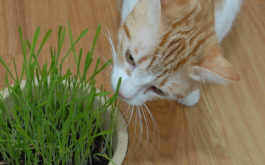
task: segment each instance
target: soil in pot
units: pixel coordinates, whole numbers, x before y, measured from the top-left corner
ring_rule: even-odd
[[[92,154],[93,155],[94,155],[98,153],[102,153],[103,155],[107,153],[102,152],[103,148],[105,144],[104,138],[101,136],[100,136],[95,139],[94,144],[95,145],[93,149],[93,151],[91,148]],[[87,164],[90,165],[90,164],[97,165],[107,165],[109,162],[109,160],[104,157],[100,156],[93,156],[90,163],[89,161]],[[8,165],[8,163],[4,163],[3,157],[0,153],[0,165]],[[20,161],[21,165],[22,164],[24,163],[23,159],[24,155],[24,152],[21,156]],[[39,164],[41,165],[45,162],[43,162],[43,158],[41,157],[39,157]],[[36,150],[32,149],[32,152],[35,153],[35,151]],[[74,160],[73,161],[74,163]]]

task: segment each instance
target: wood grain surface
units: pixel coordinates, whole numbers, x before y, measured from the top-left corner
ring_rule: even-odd
[[[201,100],[199,104],[191,108],[184,107],[173,101],[155,101],[147,104],[157,124],[157,130],[154,125],[148,112],[144,110],[146,117],[136,109],[131,118],[129,128],[130,132],[130,145],[124,165],[143,164],[172,165],[178,164],[183,165],[189,164],[196,165],[216,164],[221,165],[229,164],[240,165],[265,165],[265,0],[246,0],[240,13],[230,33],[222,43],[226,57],[235,67],[240,74],[241,80],[226,86],[210,84],[201,86]],[[53,29],[53,36],[41,54],[40,63],[46,62],[49,57],[49,45],[56,45],[56,33],[59,24],[67,25],[67,21],[71,20],[73,33],[75,37],[86,27],[89,31],[88,36],[80,41],[79,46],[87,50],[91,47],[91,42],[98,24],[102,23],[102,31],[96,48],[95,57],[100,57],[105,61],[112,58],[106,37],[108,28],[114,38],[119,24],[119,3],[115,0],[10,0],[0,0],[0,55],[11,67],[13,55],[17,61],[18,68],[22,63],[22,56],[18,34],[19,25],[23,28],[24,34],[31,41],[35,29],[40,25],[42,37],[49,28]],[[98,78],[98,88],[102,83],[107,90],[111,90],[110,81],[110,72],[107,68]],[[129,121],[130,118],[126,104],[121,103],[121,109]],[[0,65],[0,86],[2,89],[5,70]],[[65,70],[69,67],[74,69],[73,59],[71,58],[66,61]],[[69,45],[68,39],[65,46]]]

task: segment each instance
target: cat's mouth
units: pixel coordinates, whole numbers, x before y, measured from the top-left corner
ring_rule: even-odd
[[[133,100],[138,97],[141,91],[144,91],[145,87],[140,87],[139,89],[135,89],[132,93],[132,91],[129,93],[128,91],[127,94],[122,93],[125,91],[123,89],[126,87],[122,87],[121,89],[120,87],[119,96],[122,100],[123,100],[127,102],[128,101]]]
[[[144,104],[146,101],[145,95],[148,95],[149,92],[155,93],[160,96],[166,96],[166,94],[160,89],[154,86],[145,86],[143,87],[138,90],[134,94],[129,96],[129,97],[125,95],[120,91],[119,94],[119,98],[123,101],[131,105],[135,105],[138,106]],[[141,91],[143,91],[142,95],[141,93],[140,95]]]
[[[130,98],[125,97],[125,96],[120,93],[119,92],[119,96],[123,101],[130,100]]]
[[[122,100],[126,101],[133,100],[133,98],[134,98],[138,95],[141,90],[144,91],[143,94],[147,94],[149,92],[153,92],[157,94],[157,95],[164,96],[166,95],[162,90],[154,86],[150,86],[146,87],[146,86],[144,87],[139,90],[133,95],[129,97],[124,96],[121,91],[119,94],[119,96]]]
[[[134,95],[130,97],[127,97],[125,96],[121,93],[119,93],[119,97],[120,99],[128,104],[138,106],[144,104],[144,99],[142,98],[138,98],[137,95],[139,93],[137,93]]]

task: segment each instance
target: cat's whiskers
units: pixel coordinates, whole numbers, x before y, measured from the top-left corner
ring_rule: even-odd
[[[140,130],[140,137],[142,137],[143,133],[143,128],[142,123],[143,123],[142,119],[142,115],[140,107],[138,105],[137,110],[139,118]]]
[[[132,141],[130,145],[131,146],[128,151],[128,157],[129,157],[135,153],[137,152],[134,152],[138,149],[143,139],[142,136],[143,134],[142,119],[141,111],[138,106],[131,106],[130,112],[129,113],[130,115],[129,120],[127,124],[128,126],[131,122],[132,116],[134,117],[134,123],[132,123],[134,128],[134,135]],[[136,111],[136,113],[133,112]],[[135,114],[134,116],[132,115]]]
[[[145,123],[147,131],[147,141],[149,138],[149,123],[146,115],[145,110],[143,107],[143,105],[140,106],[140,107],[143,114],[143,116]]]
[[[147,154],[137,155],[139,156],[143,156],[144,160],[150,154],[152,150],[148,149],[148,148],[156,146],[159,148],[160,144],[160,139],[157,124],[147,105],[143,105],[139,106],[135,106],[129,105],[124,113],[124,115],[127,121],[127,126],[131,125],[131,121],[134,116],[134,121],[132,126],[133,132],[132,140],[130,144],[130,147],[128,151],[128,157],[129,157],[140,152],[143,152]],[[153,127],[152,136],[150,133],[150,127],[151,125]],[[152,122],[152,124],[150,125],[149,120],[150,118]],[[154,143],[156,139],[158,139],[158,143]],[[144,132],[144,127],[146,130],[146,132]],[[143,124],[144,121],[145,127]],[[136,113],[133,112],[137,111],[136,112]]]
[[[133,108],[132,112],[137,111],[134,117],[135,117],[134,129],[134,135],[138,135],[139,136],[134,136],[131,145],[132,148],[130,148],[128,154],[134,154],[130,151],[133,150],[135,154],[141,152],[148,153],[141,156],[148,156],[152,150],[146,150],[152,146],[149,145],[156,146],[157,146],[157,144],[155,143],[154,143],[156,139],[158,139],[158,147],[160,145],[160,141],[157,124],[149,109],[146,105],[142,105],[138,107],[133,107]],[[153,132],[152,130],[153,133],[154,134],[150,135],[150,127],[151,125],[149,124],[148,115],[149,115],[152,122]],[[146,133],[143,132],[145,127],[146,131]],[[143,123],[144,121],[145,126],[144,128]],[[138,150],[141,148],[141,151]]]
[[[143,104],[152,121],[152,124],[154,128],[154,138],[157,137],[158,141],[158,146],[157,144],[158,148],[160,148],[160,135],[159,137],[160,133],[159,135],[159,130],[156,122],[152,114],[146,104]],[[153,145],[153,143],[155,139],[153,139],[152,143]]]
[[[140,145],[140,143],[142,139],[142,131],[141,122],[141,118],[139,114],[139,107],[134,107],[134,111],[136,111],[135,119],[134,124],[134,134],[131,146],[134,147],[132,148],[134,152],[135,151],[136,151]],[[139,125],[140,129],[137,129]],[[136,136],[137,135],[139,136]]]
[[[140,131],[140,135],[138,137],[138,143],[135,149],[137,148],[137,153],[146,153],[148,154],[144,154],[138,155],[143,158],[142,159],[146,160],[148,156],[151,151],[152,150],[148,149],[149,141],[149,126],[147,117],[145,113],[145,108],[144,110],[143,105],[139,106],[138,105],[137,109],[139,117]],[[143,128],[147,129],[146,130],[146,134],[143,130],[144,130]],[[145,123],[145,127],[143,127],[143,122]],[[141,144],[141,148],[140,146]]]
[[[110,31],[109,31],[107,27],[106,31],[107,29],[108,37],[105,37],[108,39],[112,53],[113,60],[115,63],[116,60],[117,52],[114,45]]]
[[[130,114],[130,109],[131,105],[127,105],[127,108],[123,113],[124,118],[127,119],[128,117],[129,112]]]
[[[140,108],[142,113],[142,115],[144,119],[146,131],[146,136],[145,143],[143,145],[143,150],[147,149],[148,144],[149,140],[149,123],[146,115],[145,110],[141,104]]]
[[[137,124],[139,124],[140,131],[139,129],[140,132],[139,133],[138,139],[139,138],[137,142],[136,147],[137,149],[141,144],[141,143],[143,140],[143,133],[142,118],[141,111],[138,105],[136,108],[136,109],[139,121]]]
[[[137,126],[136,128],[137,124],[137,117],[139,116],[135,115],[135,119],[134,124],[135,122],[134,127],[134,134],[133,139],[131,145],[132,148],[130,148],[134,151],[136,150],[137,146],[133,144],[137,143],[135,142],[136,136],[135,136],[137,133]],[[133,107],[133,111],[134,109],[136,107]],[[132,155],[133,153],[134,152],[131,153]]]
[[[126,120],[127,118],[127,127],[128,127],[131,121],[134,111],[134,106],[130,105],[129,104],[125,112],[124,111],[124,116]]]
[[[134,111],[134,106],[132,106],[130,112],[129,118],[127,126],[130,124]]]

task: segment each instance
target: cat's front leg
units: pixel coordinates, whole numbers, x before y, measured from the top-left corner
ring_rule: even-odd
[[[199,89],[197,89],[195,90],[185,97],[181,99],[178,99],[177,101],[182,104],[188,107],[189,107],[193,106],[199,102],[200,98],[200,93]]]

